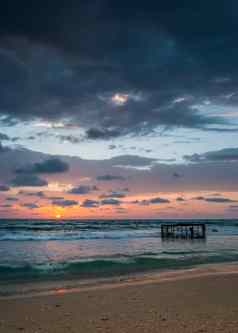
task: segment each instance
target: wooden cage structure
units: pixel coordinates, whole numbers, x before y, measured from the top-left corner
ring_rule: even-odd
[[[162,239],[169,238],[194,239],[205,239],[206,237],[206,225],[203,223],[190,223],[192,224],[186,223],[175,223],[173,224],[162,224],[161,227],[161,235]]]

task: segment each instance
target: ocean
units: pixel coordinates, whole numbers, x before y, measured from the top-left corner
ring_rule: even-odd
[[[104,277],[156,270],[176,269],[196,266],[202,264],[229,262],[238,261],[238,220],[205,220],[193,222],[205,222],[207,226],[207,236],[205,240],[162,240],[160,233],[160,223],[176,223],[176,220],[138,220],[19,220],[0,220],[0,284],[34,281]],[[185,220],[190,223],[194,221]]]

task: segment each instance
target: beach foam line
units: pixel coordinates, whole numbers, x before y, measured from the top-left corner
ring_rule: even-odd
[[[100,278],[75,281],[60,281],[36,283],[27,283],[20,285],[15,285],[11,292],[5,296],[1,296],[0,299],[12,299],[51,295],[57,295],[69,293],[77,293],[90,291],[111,289],[120,288],[131,286],[140,286],[152,284],[156,284],[166,282],[175,282],[179,280],[187,280],[201,278],[211,276],[224,276],[238,274],[238,262],[232,262],[234,263],[212,264],[206,264],[191,268],[176,270],[169,270],[157,272],[143,273],[133,273],[132,275],[124,276],[119,276],[111,278]],[[4,284],[4,288],[7,290],[8,286]]]

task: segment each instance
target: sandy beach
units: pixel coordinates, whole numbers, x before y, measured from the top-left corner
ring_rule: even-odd
[[[118,332],[122,333],[141,332],[238,332],[238,294],[237,290],[238,280],[237,265],[218,265],[178,272],[171,272],[120,279],[110,283],[103,283],[90,285],[66,292],[64,289],[58,289],[53,294],[31,295],[25,297],[1,298],[0,303],[0,332],[7,333],[21,332],[34,333],[53,333],[70,332],[74,333],[109,332]]]

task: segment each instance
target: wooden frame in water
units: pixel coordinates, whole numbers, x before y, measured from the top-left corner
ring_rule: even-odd
[[[206,225],[203,223],[192,223],[190,224],[186,223],[178,223],[174,224],[162,224],[161,227],[161,237],[164,238],[174,238],[193,239],[202,239],[206,238]]]

